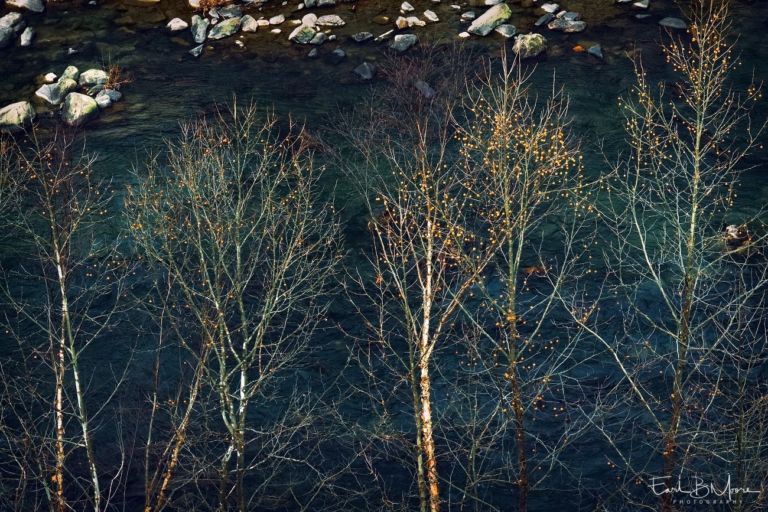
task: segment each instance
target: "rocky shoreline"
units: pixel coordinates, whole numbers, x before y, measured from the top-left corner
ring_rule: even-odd
[[[548,53],[551,38],[589,32],[593,24],[579,12],[568,9],[568,0],[561,3],[541,0],[413,0],[397,3],[364,20],[362,13],[366,0],[309,0],[301,1],[258,0],[227,2],[219,0],[187,0],[188,14],[157,20],[158,32],[182,44],[188,44],[187,58],[194,59],[226,50],[227,46],[245,50],[253,37],[268,37],[299,49],[306,47],[305,58],[312,59],[324,55],[324,61],[333,66],[347,60],[353,48],[404,54],[422,43],[422,30],[439,30],[444,40],[488,40],[497,45],[509,44],[511,51],[522,59],[534,59]],[[105,69],[92,68],[72,79],[65,71],[60,78],[50,80],[51,70],[41,70],[42,83],[33,97],[0,106],[0,131],[16,131],[33,121],[37,110],[59,112],[64,123],[80,127],[123,96],[118,88],[108,86],[108,75],[93,83],[81,79],[98,73],[109,74]],[[45,5],[44,0],[6,0],[0,15],[0,55],[21,50],[35,43],[35,25],[42,22],[46,15],[46,7],[59,9],[59,4]],[[654,14],[653,2],[646,0],[607,0],[638,20],[651,20],[668,30],[684,30],[688,27],[682,19]],[[358,82],[372,81],[376,75],[375,57],[366,54],[362,59],[355,57],[350,68]],[[604,48],[598,41],[571,44],[572,50],[598,62],[605,58]],[[420,94],[435,94],[429,83],[426,88],[413,86]],[[158,5],[159,0],[136,0],[147,8]],[[99,9],[96,0],[90,0],[89,7]],[[66,55],[76,54],[77,50],[69,48]],[[520,21],[533,17],[534,22]],[[425,42],[435,38],[426,36]]]

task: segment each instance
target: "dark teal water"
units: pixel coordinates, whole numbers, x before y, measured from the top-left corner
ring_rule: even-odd
[[[354,76],[352,69],[362,61],[382,62],[384,49],[372,43],[357,45],[346,38],[359,30],[384,31],[369,20],[382,13],[395,17],[400,1],[360,0],[354,13],[348,3],[332,9],[349,21],[347,26],[337,31],[339,42],[325,44],[317,61],[305,58],[309,49],[287,43],[288,25],[278,37],[263,32],[243,36],[244,48],[236,48],[233,37],[212,43],[199,60],[186,54],[193,45],[187,31],[170,36],[163,26],[175,15],[188,19],[192,13],[183,1],[162,1],[157,4],[106,1],[93,8],[82,3],[51,4],[45,14],[25,16],[38,34],[31,49],[11,48],[0,52],[0,105],[33,97],[40,76],[48,72],[60,73],[70,63],[83,69],[111,64],[120,65],[133,80],[122,88],[125,98],[77,133],[88,150],[98,154],[97,174],[112,179],[118,194],[130,179],[130,170],[177,133],[179,123],[236,97],[272,108],[284,119],[291,115],[316,133],[326,133],[342,112],[348,110],[373,87],[387,87],[381,80],[365,85]],[[567,36],[547,33],[550,43],[549,55],[530,64],[537,66],[535,84],[546,95],[554,78],[570,95],[574,131],[583,141],[589,173],[596,175],[608,168],[600,153],[614,157],[622,147],[623,136],[617,100],[634,83],[631,56],[641,55],[650,75],[659,80],[671,80],[657,43],[665,36],[655,21],[666,15],[680,15],[674,1],[652,0],[651,19],[639,22],[631,17],[639,11],[614,5],[613,0],[571,0],[562,4],[581,13],[590,26],[585,33]],[[736,74],[736,83],[743,88],[754,74],[758,81],[768,79],[768,45],[763,38],[768,29],[768,1],[735,3],[734,28],[743,62]],[[335,169],[329,169],[326,184],[334,187],[347,227],[347,242],[355,251],[369,243],[361,200]],[[746,176],[735,208],[751,213],[763,208],[768,198],[768,154],[762,151],[747,162],[754,167]],[[414,30],[425,44],[451,44],[462,26],[447,5],[420,0],[411,2],[419,9],[433,8],[443,22]],[[315,374],[333,375],[344,361],[346,342],[337,332],[322,340],[325,356],[319,356],[307,379],[312,380]],[[463,43],[479,58],[497,56],[505,42],[491,35],[487,40]],[[529,30],[538,12],[515,5],[513,23],[523,32]],[[570,49],[576,44],[587,45],[594,42],[602,43],[606,57],[603,62]],[[561,493],[539,494],[540,509],[569,508]],[[340,45],[349,55],[342,64],[332,65],[322,57]],[[584,446],[585,472],[597,472],[599,453],[592,453]],[[45,128],[56,122],[41,104],[40,123]],[[355,323],[344,316],[344,307],[334,308],[334,321]],[[288,12],[288,8],[267,6],[262,13],[267,16]],[[74,56],[66,55],[69,47],[79,50]],[[449,401],[437,392],[436,401]],[[757,113],[759,119],[767,110],[763,107]]]

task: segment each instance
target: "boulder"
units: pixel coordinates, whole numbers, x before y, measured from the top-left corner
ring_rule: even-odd
[[[239,28],[240,28],[241,18],[236,17],[227,19],[215,25],[208,34],[208,39],[216,40],[231,36],[238,32]]]
[[[316,25],[321,26],[340,27],[346,24],[344,20],[340,16],[336,15],[324,15],[317,18]]]
[[[395,36],[392,42],[389,47],[398,52],[403,52],[407,50],[413,46],[418,42],[418,37],[414,34],[399,34]]]
[[[467,30],[471,34],[482,36],[486,36],[497,27],[502,24],[510,18],[512,13],[510,9],[506,3],[502,3],[493,6],[472,22]]]
[[[13,41],[14,37],[20,33],[24,28],[25,24],[20,13],[16,12],[11,12],[0,18],[0,49],[9,45]]]
[[[79,93],[73,92],[66,96],[62,112],[63,119],[69,126],[79,126],[87,122],[97,116],[99,111],[98,105],[95,99],[87,95]]]
[[[89,69],[89,70],[82,72],[79,77],[79,83],[81,86],[85,86],[102,85],[108,81],[109,77],[108,73],[103,70],[99,69]]]
[[[495,32],[508,39],[514,37],[516,34],[516,26],[509,24],[502,24],[494,29]]]
[[[296,43],[301,44],[309,44],[315,36],[317,32],[314,28],[306,25],[300,25],[293,30],[289,36],[289,40]]]
[[[535,57],[545,51],[547,46],[547,40],[540,34],[531,33],[533,34],[524,34],[517,37],[513,46],[513,51],[522,59]]]
[[[583,21],[573,21],[563,18],[558,18],[547,24],[548,29],[568,33],[572,33],[581,32],[586,29],[587,24]]]
[[[66,67],[61,76],[61,79],[65,78],[69,78],[76,81],[79,79],[80,73],[79,69],[76,67],[71,65]]]
[[[209,20],[198,15],[192,15],[191,30],[193,37],[194,42],[199,43],[203,43],[205,40],[207,35],[207,31],[210,24]]]
[[[244,32],[256,32],[258,28],[258,24],[257,20],[250,15],[246,15],[241,18],[241,30]]]
[[[20,36],[20,46],[27,47],[31,46],[33,39],[35,35],[35,31],[34,28],[28,26],[23,31]]]
[[[166,25],[169,31],[174,32],[180,31],[185,29],[189,27],[188,23],[182,19],[177,17],[169,21],[167,25]]]
[[[50,104],[55,106],[60,104],[69,93],[77,89],[78,84],[74,79],[63,77],[56,83],[42,85],[41,87],[36,90],[35,95]]]
[[[45,5],[42,0],[6,0],[6,6],[13,7],[19,9],[27,10],[33,12],[38,13],[42,13],[45,9]]]
[[[0,109],[0,131],[11,132],[21,131],[25,126],[31,123],[35,117],[35,111],[31,103],[27,101],[21,101],[6,106]]]

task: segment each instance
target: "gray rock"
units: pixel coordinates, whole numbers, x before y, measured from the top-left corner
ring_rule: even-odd
[[[169,21],[167,25],[166,25],[169,31],[174,32],[180,31],[185,29],[189,27],[188,23],[182,19],[177,17]]]
[[[0,48],[5,48],[13,41],[14,37],[22,31],[26,25],[20,13],[16,12],[12,12],[0,17]]]
[[[403,2],[400,7],[401,11],[406,12],[411,12],[415,10],[415,9],[411,4],[407,2]]]
[[[597,44],[590,46],[587,51],[587,53],[596,57],[603,60],[604,56],[602,50],[602,48],[600,44]]]
[[[502,24],[510,18],[512,13],[510,9],[506,3],[502,3],[493,6],[472,22],[467,30],[471,34],[482,36],[486,36],[497,27]]]
[[[476,13],[473,11],[466,11],[468,12],[464,12],[461,16],[461,20],[464,21],[470,21],[476,19]]]
[[[439,18],[435,12],[431,10],[425,10],[423,14],[424,18],[433,23],[440,22]]]
[[[581,13],[569,11],[562,14],[561,18],[571,21],[577,21],[581,20]]]
[[[431,99],[435,97],[437,93],[429,84],[422,80],[417,80],[414,82],[414,86],[419,93],[426,99]]]
[[[27,101],[21,101],[6,106],[0,109],[0,131],[11,132],[20,131],[34,120],[36,113],[31,103]]]
[[[79,69],[77,67],[70,65],[64,71],[61,76],[61,79],[65,78],[69,78],[76,81],[79,79],[80,73]]]
[[[31,27],[26,27],[20,36],[20,46],[27,47],[31,46],[33,39],[35,35],[35,30]]]
[[[472,7],[489,7],[503,2],[503,0],[470,0],[469,5]]]
[[[98,116],[99,108],[97,102],[88,95],[72,92],[67,95],[65,99],[62,114],[65,123],[71,126],[79,126]]]
[[[318,18],[314,13],[311,13],[304,15],[301,20],[301,24],[314,28],[317,22]]]
[[[321,32],[317,32],[313,38],[311,39],[309,44],[316,45],[320,45],[324,43],[328,38],[328,37],[325,33]]]
[[[194,42],[199,44],[204,42],[206,38],[208,28],[210,24],[209,20],[198,15],[192,15],[191,30],[193,37]]]
[[[238,32],[240,26],[241,18],[237,17],[227,19],[215,25],[208,34],[208,39],[217,40],[231,36]]]
[[[681,19],[673,17],[665,17],[659,21],[659,25],[669,28],[681,30],[687,29],[687,23]]]
[[[537,56],[546,50],[547,40],[540,34],[531,33],[533,34],[524,34],[517,37],[513,46],[513,52],[518,55],[521,59],[530,58]]]
[[[42,85],[41,87],[36,90],[35,95],[52,105],[59,105],[70,92],[76,90],[78,85],[76,81],[70,78],[63,77],[56,83]]]
[[[200,56],[203,50],[204,45],[202,44],[201,44],[191,49],[188,53],[194,57],[196,58]]]
[[[89,69],[89,70],[82,72],[79,77],[79,85],[84,86],[100,85],[107,82],[109,77],[108,73],[103,70],[99,69]]]
[[[317,4],[317,0],[304,0],[305,9],[306,8],[311,8],[316,6]]]
[[[535,21],[534,25],[538,27],[546,24],[555,19],[554,15],[550,13],[547,13],[542,16]]]
[[[272,17],[268,20],[270,25],[279,25],[285,22],[285,16],[281,14]]]
[[[355,42],[360,43],[373,39],[373,34],[369,32],[359,32],[351,36],[351,37]]]
[[[42,13],[45,9],[45,5],[42,0],[6,0],[6,5],[15,8],[28,10],[32,12],[38,13]]]
[[[336,1],[334,0],[318,0],[317,2],[317,6],[320,7],[331,7],[336,5]]]
[[[98,93],[96,98],[98,99],[99,96],[107,96],[112,103],[119,101],[122,97],[122,93],[116,90],[112,89],[104,89]]]
[[[399,34],[395,35],[393,40],[389,47],[398,52],[403,52],[407,50],[413,46],[418,43],[418,37],[414,34]]]
[[[309,44],[318,32],[314,28],[304,25],[300,25],[293,30],[289,36],[289,40],[296,43],[301,44]]]
[[[319,53],[318,49],[317,48],[313,48],[308,54],[307,57],[313,59],[318,57]]]
[[[342,18],[337,15],[333,14],[334,15],[324,15],[317,18],[316,25],[321,26],[340,27],[346,24]]]
[[[107,96],[98,95],[94,98],[96,103],[99,108],[104,109],[109,107],[113,104],[112,103],[111,99]]]
[[[549,29],[566,33],[572,33],[581,32],[586,29],[586,23],[582,21],[571,21],[563,18],[559,18],[550,22],[547,26]]]
[[[258,28],[258,22],[252,15],[246,15],[241,18],[241,30],[244,32],[250,32],[248,33],[256,32]]]
[[[218,9],[218,13],[220,17],[225,18],[229,18],[242,17],[242,10],[239,6],[235,5],[227,5]]]
[[[355,68],[354,71],[361,79],[367,81],[372,79],[375,74],[375,69],[372,65],[367,62],[364,62]]]
[[[509,24],[502,24],[497,27],[494,31],[504,37],[508,39],[514,37],[516,34],[516,26]]]

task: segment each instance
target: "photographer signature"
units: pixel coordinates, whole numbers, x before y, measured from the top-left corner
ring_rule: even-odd
[[[733,487],[731,481],[730,473],[725,483],[720,489],[715,482],[707,482],[702,478],[698,476],[694,476],[687,481],[688,486],[684,486],[680,479],[677,480],[677,484],[670,486],[667,482],[672,478],[671,476],[651,477],[651,482],[648,486],[657,497],[666,494],[683,494],[693,499],[716,498],[726,498],[731,502],[733,495],[755,494],[759,494],[760,490],[753,490],[748,487]]]

